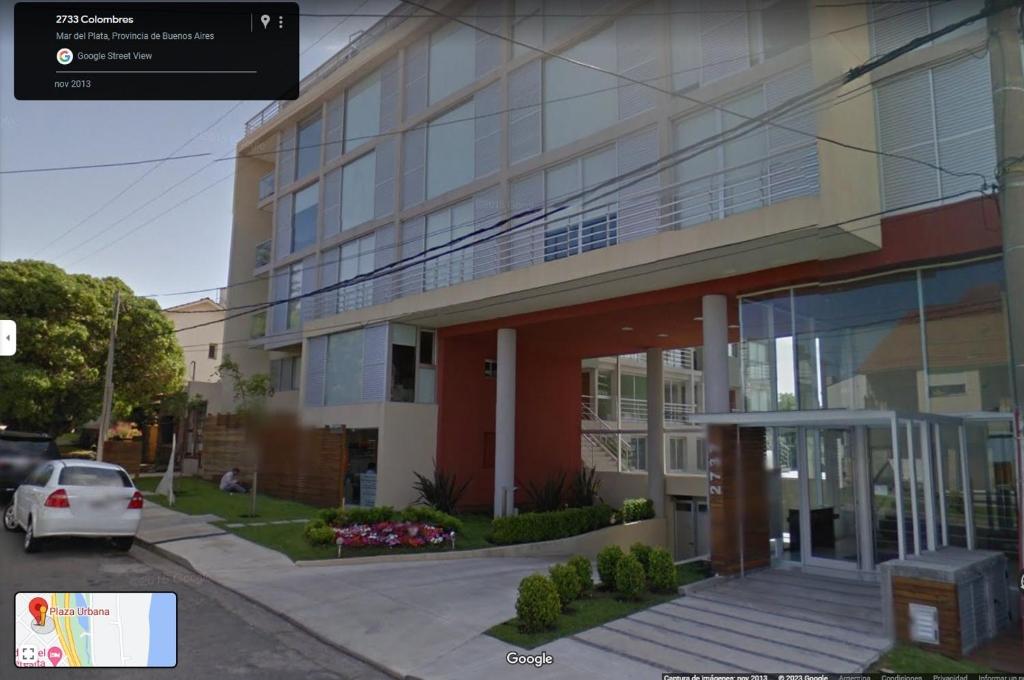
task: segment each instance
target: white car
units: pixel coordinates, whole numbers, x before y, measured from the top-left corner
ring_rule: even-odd
[[[143,497],[123,468],[113,464],[83,460],[55,460],[41,465],[19,486],[4,513],[4,527],[11,531],[21,529],[25,532],[24,547],[26,552],[35,552],[43,538],[65,536],[110,537],[118,549],[130,550],[142,517]]]

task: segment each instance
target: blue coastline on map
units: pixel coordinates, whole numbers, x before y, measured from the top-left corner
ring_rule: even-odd
[[[148,666],[153,667],[172,667],[176,665],[176,635],[177,631],[176,610],[176,595],[172,593],[153,593],[151,599],[149,618],[149,626],[150,632]]]
[[[76,641],[75,646],[78,658],[83,666],[92,666],[91,651],[91,641],[86,639],[91,633],[91,617],[87,616],[77,616],[73,618],[72,627],[72,633]],[[89,606],[84,593],[74,593],[74,607],[87,607]]]

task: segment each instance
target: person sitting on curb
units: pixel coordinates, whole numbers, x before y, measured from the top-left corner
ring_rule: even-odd
[[[221,478],[219,486],[220,490],[230,493],[247,493],[247,488],[239,482],[239,478],[240,472],[239,468],[235,467],[225,473]]]

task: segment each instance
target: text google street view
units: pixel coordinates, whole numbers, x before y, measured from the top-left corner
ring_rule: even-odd
[[[525,678],[1018,677],[1024,673],[1024,410],[1024,5],[1018,0],[819,2],[800,0],[300,0],[296,2],[0,2],[0,498],[5,530],[0,601],[13,625],[0,639],[15,655],[0,678],[84,667],[103,677]]]

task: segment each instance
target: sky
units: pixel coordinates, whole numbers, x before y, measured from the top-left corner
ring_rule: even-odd
[[[223,286],[226,282],[231,223],[233,161],[210,162],[232,154],[248,120],[270,102],[262,101],[114,101],[88,102],[17,101],[13,94],[13,0],[0,0],[0,170],[103,163],[201,153],[215,154],[206,157],[134,166],[0,176],[0,260],[41,259],[55,263],[71,272],[120,277],[138,294],[149,295]],[[378,17],[300,17],[301,75],[306,74],[347,44],[354,34],[371,26]],[[395,6],[395,0],[300,0],[300,13],[381,14]],[[216,292],[179,296],[160,295],[157,300],[165,307]]]

